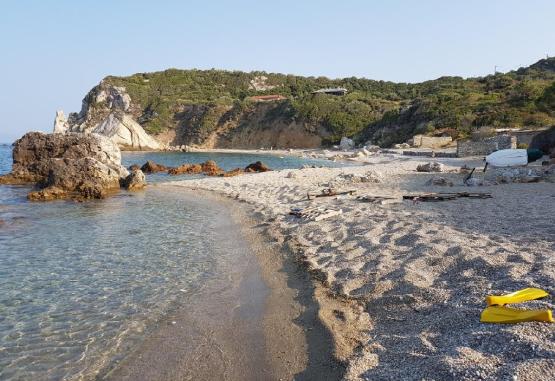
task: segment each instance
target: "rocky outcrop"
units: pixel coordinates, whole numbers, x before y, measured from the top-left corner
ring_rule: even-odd
[[[102,82],[89,92],[82,103],[82,110],[78,113],[71,113],[68,119],[65,118],[63,111],[57,111],[54,126],[54,133],[76,132],[101,134],[108,137],[121,148],[135,150],[156,150],[162,147],[156,140],[146,133],[142,126],[135,120],[132,113],[133,109],[131,99],[124,87],[106,85]]]
[[[120,179],[127,177],[129,173],[121,164],[121,154],[119,148],[109,139],[100,135],[72,133],[60,134],[46,134],[38,132],[32,132],[25,135],[14,143],[12,173],[0,177],[0,183],[9,184],[21,184],[30,183],[35,184],[38,190],[29,193],[29,200],[47,200],[65,198],[101,198],[120,188]]]

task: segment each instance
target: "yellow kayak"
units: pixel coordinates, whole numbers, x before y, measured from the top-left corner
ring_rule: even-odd
[[[486,323],[514,323],[535,321],[548,322],[553,322],[552,310],[518,310],[506,307],[496,306],[491,306],[486,308],[485,308],[481,315],[480,321]]]
[[[536,288],[526,288],[509,294],[498,296],[486,296],[486,302],[488,306],[496,305],[500,305],[520,303],[537,299],[545,297],[549,295],[546,291]]]

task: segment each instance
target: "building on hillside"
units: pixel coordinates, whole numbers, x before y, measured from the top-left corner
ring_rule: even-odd
[[[348,91],[347,89],[343,88],[324,88],[312,92],[312,94],[324,94],[340,96],[345,95]]]
[[[257,102],[265,102],[278,101],[288,99],[284,96],[280,95],[262,95],[258,96],[252,96],[248,98],[251,100]]]

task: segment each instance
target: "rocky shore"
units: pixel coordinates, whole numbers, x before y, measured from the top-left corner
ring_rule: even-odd
[[[335,357],[346,365],[345,380],[498,379],[549,379],[554,366],[553,325],[538,323],[507,325],[482,324],[479,319],[486,295],[510,292],[525,287],[540,287],[553,294],[555,275],[552,263],[555,234],[549,217],[554,211],[552,178],[536,183],[511,183],[470,188],[463,183],[467,173],[461,173],[460,167],[480,164],[460,159],[439,159],[441,174],[451,184],[449,192],[474,190],[491,193],[492,197],[487,199],[457,199],[434,203],[402,200],[402,195],[445,191],[445,187],[430,181],[438,172],[416,172],[416,166],[429,163],[423,160],[390,155],[379,155],[363,160],[372,165],[344,168],[315,168],[277,171],[231,178],[208,178],[180,181],[172,184],[194,190],[208,190],[249,204],[276,242],[288,248],[322,286],[322,291],[315,296],[320,303],[319,317],[333,335]],[[307,194],[319,194],[330,187],[338,196],[309,198]],[[549,299],[532,305],[554,308]]]
[[[117,145],[108,138],[100,135],[94,134],[69,133],[65,134],[46,134],[39,132],[29,132],[15,142],[13,146],[13,160],[12,171],[8,174],[0,177],[0,184],[9,184],[16,185],[31,184],[36,188],[27,195],[29,199],[35,201],[44,201],[58,199],[94,199],[103,198],[123,187],[127,189],[135,190],[144,187],[146,181],[143,173],[139,170],[135,170],[130,174],[128,170],[121,165],[121,154]]]

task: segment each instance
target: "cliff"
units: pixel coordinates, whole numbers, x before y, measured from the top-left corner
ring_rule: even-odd
[[[108,136],[124,149],[152,149],[185,145],[209,148],[248,148],[273,147],[286,148],[317,147],[336,143],[345,135],[362,142],[369,141],[385,146],[404,141],[416,134],[449,135],[454,138],[467,137],[475,130],[484,127],[538,127],[555,123],[555,59],[551,58],[539,61],[531,66],[506,73],[477,78],[445,77],[417,84],[396,83],[355,78],[331,79],[258,72],[247,73],[216,70],[169,70],[153,73],[141,73],[126,77],[106,77],[86,95],[80,113],[71,113],[67,120],[61,112],[56,114],[55,131],[94,132]],[[313,92],[323,88],[345,88],[349,92],[341,96]]]

